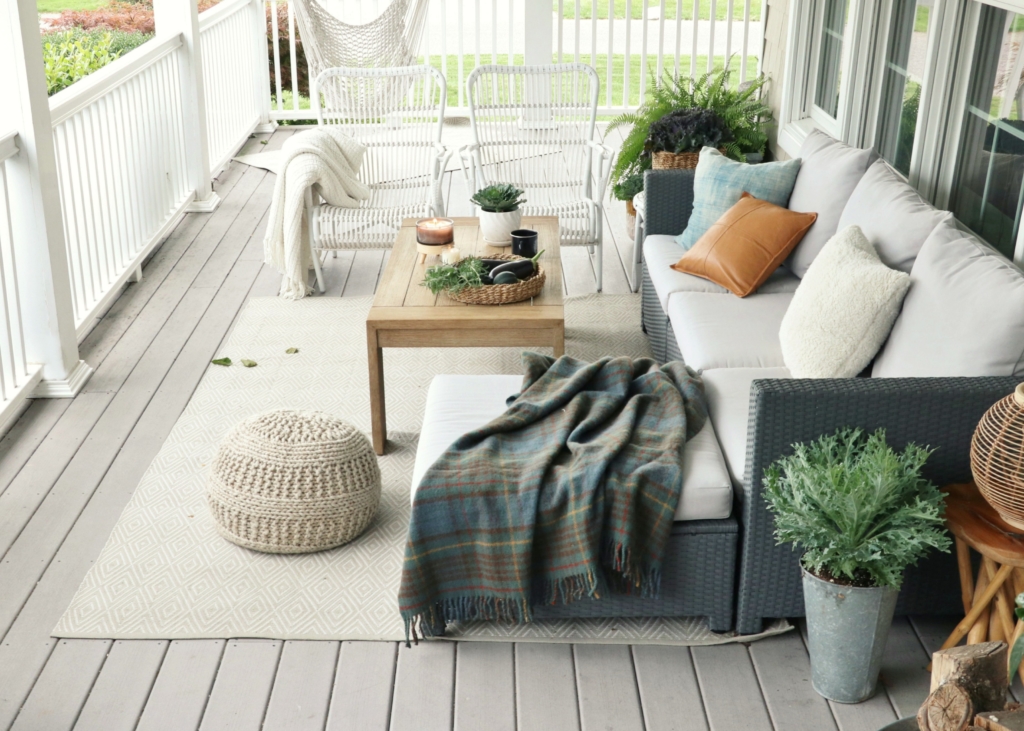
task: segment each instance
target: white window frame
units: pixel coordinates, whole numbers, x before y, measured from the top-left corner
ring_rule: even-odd
[[[779,118],[779,144],[790,156],[797,156],[804,140],[813,129],[819,129],[838,139],[850,142],[851,136],[860,136],[863,116],[856,111],[862,109],[870,79],[869,64],[865,62],[871,51],[869,40],[873,17],[878,0],[849,0],[848,17],[844,31],[838,111],[834,119],[814,104],[819,49],[824,13],[825,0],[792,0],[788,12],[787,54],[785,75],[783,79]]]

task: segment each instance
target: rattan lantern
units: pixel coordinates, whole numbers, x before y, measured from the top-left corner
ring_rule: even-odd
[[[1024,383],[1017,385],[1014,393],[997,402],[982,417],[973,435],[971,447],[971,464],[975,482],[983,496],[1007,523],[1016,528],[1024,530]]]

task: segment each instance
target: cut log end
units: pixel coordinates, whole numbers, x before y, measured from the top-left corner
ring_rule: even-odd
[[[967,731],[975,717],[974,708],[970,697],[966,691],[955,683],[943,683],[929,695],[918,714],[918,723],[921,731]]]
[[[958,686],[968,694],[977,714],[989,711],[1001,711],[1006,707],[1008,682],[1007,665],[1007,646],[1005,642],[987,642],[978,644],[955,647],[933,653],[931,689],[935,690],[944,684],[952,683]]]

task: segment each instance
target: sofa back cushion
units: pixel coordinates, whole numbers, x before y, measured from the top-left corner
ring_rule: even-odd
[[[972,236],[959,231],[951,224],[944,224],[930,235],[922,248],[911,273],[911,287],[891,334],[873,366],[872,377],[1007,376],[1024,374],[1024,273],[993,249]]]
[[[838,230],[840,217],[855,188],[867,170],[879,157],[873,149],[859,149],[835,140],[823,132],[815,130],[809,134],[800,151],[802,163],[790,197],[789,208],[794,211],[818,213],[817,220],[786,261],[787,268],[802,279],[811,263],[826,243]]]
[[[881,262],[874,248],[858,227],[852,226],[839,231],[824,247],[801,282],[782,321],[779,334],[784,362],[794,378],[840,378],[857,376],[869,365],[889,334],[910,284],[910,275],[890,268]]]
[[[813,213],[797,213],[743,192],[739,201],[724,213],[672,267],[676,271],[703,277],[724,287],[737,296],[745,297],[758,289],[777,269],[813,224],[817,215]]]
[[[801,163],[799,159],[753,165],[729,159],[713,148],[705,147],[700,154],[699,162],[694,175],[694,195],[693,210],[686,229],[677,238],[680,245],[685,249],[691,248],[718,219],[737,203],[744,192],[782,207],[786,207]]]
[[[855,188],[840,217],[839,231],[853,225],[859,226],[867,238],[875,247],[883,263],[890,267],[909,273],[926,238],[941,222],[952,220],[952,214],[938,210],[922,199],[917,192],[880,158],[870,166]]]

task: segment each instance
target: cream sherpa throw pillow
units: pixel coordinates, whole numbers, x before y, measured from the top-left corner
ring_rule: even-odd
[[[851,226],[840,231],[829,240],[811,264],[797,289],[781,324],[780,333],[781,348],[785,363],[794,378],[831,378],[856,376],[868,365],[886,340],[897,316],[910,285],[910,275],[891,269],[882,263],[874,247],[858,226]]]

